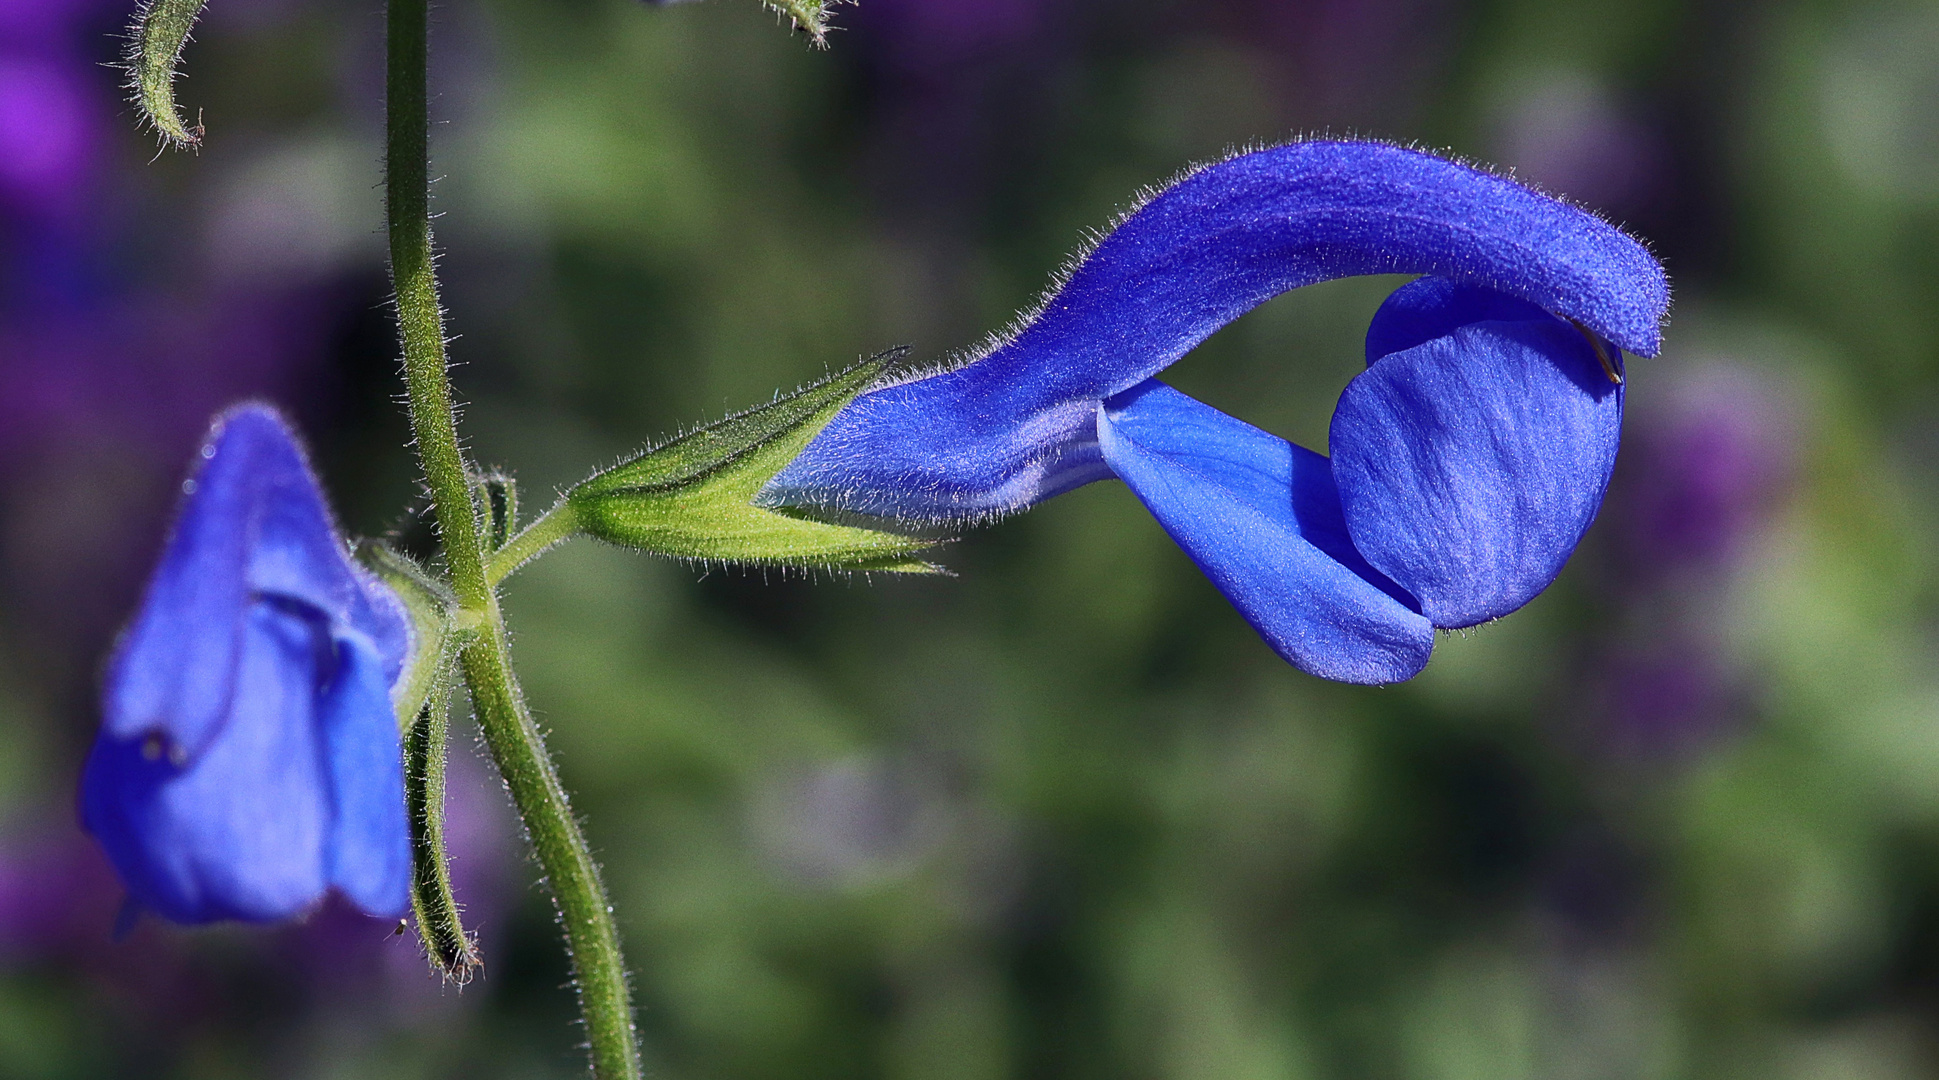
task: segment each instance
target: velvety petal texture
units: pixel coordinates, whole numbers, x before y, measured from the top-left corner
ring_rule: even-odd
[[[1424,273],[1486,290],[1565,317],[1631,351],[1653,356],[1669,291],[1661,268],[1636,241],[1594,216],[1505,179],[1419,151],[1372,142],[1308,141],[1245,154],[1187,175],[1128,215],[1018,327],[962,367],[865,394],[840,414],[761,494],[765,505],[803,505],[923,521],[961,521],[1008,512],[1109,474],[1098,456],[1094,415],[1097,403],[1156,374],[1231,320],[1287,289],[1343,276],[1393,272]]]
[[[1460,628],[1510,613],[1551,584],[1596,514],[1613,467],[1623,413],[1622,349],[1654,356],[1669,297],[1665,274],[1641,245],[1594,215],[1472,167],[1384,143],[1312,141],[1246,154],[1189,174],[1127,216],[1034,312],[965,365],[862,395],[762,491],[759,501],[938,523],[999,515],[1096,479],[1118,476],[1278,654],[1313,675],[1364,684],[1401,681],[1427,664],[1436,628]],[[1420,273],[1384,303],[1367,332],[1367,368],[1343,393],[1330,430],[1331,460],[1283,441],[1154,381],[1151,377],[1229,321],[1281,291],[1334,277],[1383,272]]]
[[[1613,469],[1621,426],[1623,387],[1609,380],[1582,332],[1546,314],[1538,321],[1481,321],[1377,360],[1344,391],[1329,429],[1333,471],[1354,545],[1369,563],[1416,596],[1424,613],[1437,627],[1460,628],[1498,617],[1522,606],[1551,583],[1594,518]]]
[[[280,415],[251,404],[224,414],[212,428],[159,566],[110,666],[103,699],[103,725],[82,777],[83,823],[101,842],[139,906],[184,924],[223,919],[275,921],[303,912],[334,887],[371,915],[393,917],[407,910],[410,861],[398,731],[389,695],[411,650],[411,624],[396,596],[351,560],[300,447]]]
[[[1404,351],[1449,334],[1470,323],[1493,321],[1552,322],[1554,317],[1536,305],[1493,290],[1426,275],[1399,288],[1385,300],[1371,321],[1366,337],[1365,354],[1368,365],[1392,353]]]
[[[1280,656],[1309,674],[1347,682],[1382,683],[1408,679],[1427,663],[1434,643],[1433,629],[1404,592],[1365,563],[1349,540],[1328,460],[1240,421],[1153,380],[1106,401],[1097,424],[1104,460],[1130,486],[1166,530]]]

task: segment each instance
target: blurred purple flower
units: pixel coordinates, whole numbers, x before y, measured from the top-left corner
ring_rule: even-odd
[[[113,912],[116,887],[111,873],[95,847],[73,825],[21,831],[0,841],[0,967],[68,953],[92,941],[102,939]]]
[[[1392,125],[1396,111],[1407,109],[1433,67],[1459,6],[1446,0],[1307,0],[1298,4],[1277,0],[1223,0],[1206,13],[1198,4],[1186,9],[1194,24],[1218,24],[1226,38],[1274,56],[1299,97],[1298,119],[1320,126]]]
[[[90,88],[63,67],[44,60],[0,58],[0,144],[6,148],[0,159],[0,199],[31,206],[43,213],[75,207],[85,196],[84,181],[91,179],[100,133],[92,113]]]
[[[890,244],[904,256],[889,283],[902,293],[894,307],[905,322],[898,332],[911,338],[967,330],[953,321],[968,316],[967,298],[973,294],[967,268],[973,264],[968,239],[985,219],[988,201],[1017,156],[1030,152],[1034,130],[1058,110],[1051,76],[1068,43],[1059,27],[1070,0],[1002,0],[968,5],[939,0],[884,0],[860,5],[841,14],[842,52],[860,62],[869,144],[862,180],[877,200]]]
[[[1660,137],[1619,101],[1606,85],[1576,71],[1553,75],[1516,88],[1499,110],[1495,138],[1498,158],[1524,178],[1568,197],[1616,212],[1632,212],[1652,199],[1663,183],[1668,155]]]
[[[1791,405],[1767,373],[1724,362],[1715,362],[1677,374],[1658,408],[1640,412],[1630,432],[1615,533],[1627,565],[1646,582],[1655,576],[1691,569],[1722,569],[1734,558],[1783,497],[1793,475],[1796,434]]]
[[[1706,740],[1727,726],[1736,697],[1733,673],[1712,647],[1685,629],[1671,626],[1666,639],[1643,645],[1617,646],[1600,666],[1600,707],[1609,748],[1631,754],[1648,755],[1680,752]]]
[[[1723,649],[1719,624],[1740,562],[1780,508],[1793,482],[1798,432],[1792,403],[1774,373],[1725,360],[1669,371],[1646,407],[1636,407],[1610,497],[1605,535],[1612,564],[1605,587],[1615,607],[1610,638],[1596,648],[1597,663],[1588,676],[1592,706],[1609,749],[1642,756],[1685,752],[1729,728],[1745,689],[1745,677]]]
[[[293,398],[329,347],[327,316],[340,298],[313,275],[225,275],[207,263],[194,218],[155,196],[152,171],[116,177],[117,168],[139,169],[147,152],[140,139],[110,139],[122,117],[117,74],[103,65],[117,50],[112,32],[129,11],[119,0],[0,0],[0,330],[0,453],[10,465],[0,477],[0,580],[12,617],[32,622],[50,683],[78,698],[113,620],[127,609],[166,504],[166,477],[217,408],[248,395]]]
[[[938,66],[952,66],[985,58],[1011,47],[1037,33],[1053,0],[990,0],[974,4],[951,3],[946,0],[873,0],[856,11],[854,19],[881,42],[883,57],[909,73],[935,73]]]
[[[0,0],[0,42],[41,45],[52,39],[71,37],[75,25],[105,10],[112,10],[119,5],[109,0]]]
[[[0,0],[0,220],[56,217],[72,220],[86,203],[98,173],[104,126],[116,109],[115,81],[88,53],[88,44],[100,29],[101,0]]]

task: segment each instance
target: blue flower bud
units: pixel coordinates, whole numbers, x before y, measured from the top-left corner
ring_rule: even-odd
[[[102,727],[85,769],[80,800],[84,826],[99,840],[126,884],[133,904],[183,924],[228,919],[269,922],[301,914],[334,888],[368,914],[394,918],[407,911],[411,863],[399,736],[390,696],[411,653],[412,633],[406,611],[385,585],[353,562],[302,451],[284,419],[264,405],[243,405],[216,419],[141,607],[117,647],[105,684]]]

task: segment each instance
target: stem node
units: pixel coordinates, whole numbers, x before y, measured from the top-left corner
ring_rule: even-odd
[[[459,656],[482,732],[525,826],[561,915],[587,1035],[593,1076],[599,1080],[638,1080],[640,1070],[625,965],[600,876],[537,727],[525,705],[512,670],[503,620],[487,570],[483,536],[458,435],[447,366],[446,339],[436,280],[429,207],[427,58],[428,0],[391,0],[387,14],[386,175],[387,227],[411,422],[459,609],[454,621],[469,631]]]

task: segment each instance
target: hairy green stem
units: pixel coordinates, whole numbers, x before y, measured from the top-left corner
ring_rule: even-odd
[[[387,22],[386,165],[387,220],[393,285],[401,338],[411,421],[457,598],[465,608],[484,608],[491,592],[484,578],[480,533],[458,435],[447,367],[443,315],[437,291],[429,210],[427,47],[427,0],[396,0],[389,5]]]
[[[640,1074],[625,965],[599,874],[537,728],[526,709],[512,671],[502,615],[486,572],[480,527],[457,434],[433,260],[428,191],[427,0],[391,0],[387,20],[387,205],[391,260],[413,431],[433,503],[462,623],[476,622],[459,655],[483,734],[518,809],[562,917],[590,1049],[593,1075],[600,1080],[637,1080]]]
[[[498,767],[512,793],[552,891],[564,925],[591,1056],[593,1075],[601,1079],[640,1077],[628,982],[616,929],[595,862],[587,848],[558,777],[512,673],[503,624],[495,614],[460,654],[479,721]]]
[[[495,584],[503,580],[521,565],[551,546],[576,534],[580,526],[576,512],[570,504],[562,500],[502,545],[486,562],[485,572],[488,582]]]

